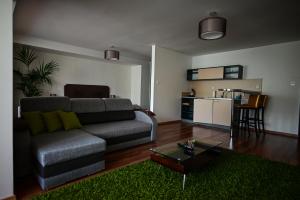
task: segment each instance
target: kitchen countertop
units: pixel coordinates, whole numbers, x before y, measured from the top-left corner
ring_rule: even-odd
[[[202,99],[215,100],[233,100],[231,98],[227,98],[215,97],[196,97],[184,96],[182,98],[198,99]]]

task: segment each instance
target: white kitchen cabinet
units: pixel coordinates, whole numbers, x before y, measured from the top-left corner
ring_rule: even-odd
[[[231,124],[231,100],[213,100],[212,115],[212,123],[217,125],[230,126]]]
[[[213,101],[208,99],[195,99],[194,102],[194,116],[193,118],[194,122],[203,123],[207,123],[211,124],[212,122],[212,111]]]
[[[195,99],[194,102],[194,122],[201,123],[218,125],[229,126],[231,125],[231,104],[232,100],[226,99],[216,99],[213,98],[209,99]]]

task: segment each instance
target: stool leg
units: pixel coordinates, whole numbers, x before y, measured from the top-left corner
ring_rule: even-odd
[[[250,121],[249,117],[250,113],[248,108],[246,111],[246,124],[249,137],[250,135]]]
[[[258,130],[257,126],[258,126],[257,111],[257,109],[255,109],[254,112],[254,118],[253,116],[254,122],[254,127],[256,135],[256,137],[259,137]]]
[[[238,120],[237,124],[238,126],[238,130],[240,134],[240,130],[242,126],[241,122],[242,123],[241,117],[242,115],[242,109],[237,109],[238,116],[237,120]]]
[[[261,118],[262,121],[262,131],[264,135],[265,133],[264,120],[264,108],[262,108],[262,114],[261,112],[262,117],[261,115],[262,119]]]
[[[243,109],[241,109],[241,120],[240,125],[241,133],[243,133],[245,128],[245,110]]]
[[[243,130],[245,134],[247,126],[247,120],[246,122],[247,118],[247,110],[245,109],[243,109]]]
[[[260,109],[257,109],[256,113],[257,123],[258,130],[259,134],[262,132],[260,126],[261,122],[260,117]]]

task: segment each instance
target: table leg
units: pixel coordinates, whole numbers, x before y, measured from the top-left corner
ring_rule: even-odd
[[[183,191],[185,189],[186,175],[187,174],[183,174]]]

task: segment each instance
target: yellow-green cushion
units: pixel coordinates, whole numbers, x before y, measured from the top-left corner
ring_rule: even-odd
[[[46,128],[43,120],[41,114],[41,112],[37,111],[33,111],[35,112],[26,112],[22,113],[23,118],[24,118],[28,125],[32,135],[37,135],[42,133],[46,131]]]
[[[46,112],[42,113],[42,116],[43,118],[48,131],[48,132],[52,132],[63,129],[63,125],[60,118],[58,114],[58,111],[53,111],[51,112]]]
[[[62,122],[63,122],[64,129],[66,130],[82,128],[82,126],[77,116],[74,112],[67,112],[59,111],[58,113]]]

